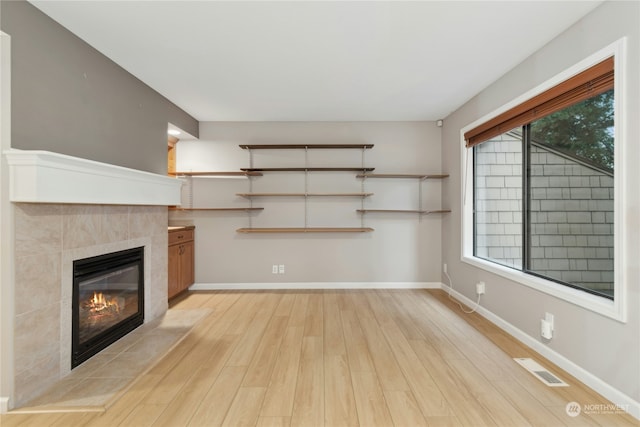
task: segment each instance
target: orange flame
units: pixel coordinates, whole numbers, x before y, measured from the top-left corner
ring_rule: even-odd
[[[119,311],[118,305],[115,299],[110,299],[104,296],[101,292],[99,293],[94,292],[93,298],[91,298],[90,302],[90,306],[92,311],[99,312],[103,310],[111,308]]]

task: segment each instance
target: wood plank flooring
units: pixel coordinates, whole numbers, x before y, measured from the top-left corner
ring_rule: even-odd
[[[102,413],[9,414],[0,416],[0,426],[128,427],[303,426],[620,426],[638,426],[638,421],[625,414],[581,414],[576,418],[566,415],[565,406],[570,401],[586,404],[606,404],[610,403],[476,314],[465,315],[440,290],[381,290],[359,291],[317,291],[205,292],[188,294],[172,304],[173,310],[201,307],[214,308],[212,314],[198,324],[181,344],[137,380],[124,396]],[[570,388],[548,388],[513,361],[512,357],[532,357],[570,384]]]

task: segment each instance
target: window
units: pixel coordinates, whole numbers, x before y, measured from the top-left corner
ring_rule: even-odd
[[[519,128],[500,135],[473,148],[474,170],[474,255],[508,267],[523,269],[523,214],[522,187],[523,183],[522,136]]]
[[[615,300],[614,261],[614,115],[615,107],[613,58],[608,58],[468,131],[464,135],[472,163],[466,170],[472,174],[466,182],[473,190],[471,219],[472,243],[466,243],[474,258],[518,272],[516,277],[531,277],[536,284],[542,279],[606,300]]]

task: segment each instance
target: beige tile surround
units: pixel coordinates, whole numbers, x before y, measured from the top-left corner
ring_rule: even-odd
[[[72,264],[73,260],[140,246],[145,246],[145,324],[161,316],[167,311],[167,211],[165,206],[78,205],[70,204],[40,204],[16,203],[15,208],[15,251],[14,396],[14,408],[35,397],[52,384],[68,375],[71,370],[71,318]]]

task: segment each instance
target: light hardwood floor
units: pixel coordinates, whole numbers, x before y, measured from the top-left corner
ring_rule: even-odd
[[[610,403],[476,314],[463,314],[442,291],[410,290],[328,291],[288,291],[191,293],[172,304],[174,310],[202,307],[214,308],[213,314],[198,324],[183,342],[136,382],[123,397],[102,413],[10,414],[0,417],[1,427],[24,426],[170,427],[193,426],[502,426],[638,426],[638,421],[625,414],[582,413],[577,417],[569,417],[565,411],[566,403],[573,401],[586,405]],[[567,388],[548,388],[513,361],[511,357],[532,357],[571,385]]]

